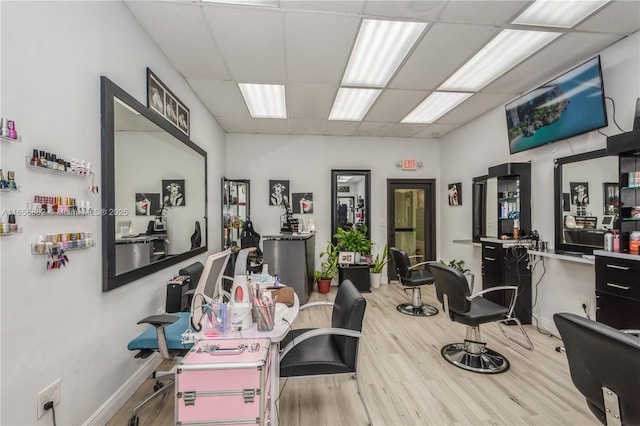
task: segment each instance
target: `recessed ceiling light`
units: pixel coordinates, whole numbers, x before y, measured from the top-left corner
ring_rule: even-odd
[[[427,23],[415,22],[377,20],[365,19],[362,23],[342,81],[342,85],[376,87],[384,87],[427,26]]]
[[[478,91],[491,82],[558,37],[562,33],[556,32],[530,31],[506,29],[501,32],[439,87],[438,90],[470,91]]]
[[[336,98],[333,105],[328,120],[359,121],[362,119],[381,92],[380,89],[343,88],[342,88],[339,88]]]
[[[443,92],[437,91],[430,94],[427,98],[402,120],[401,123],[432,123],[474,94],[473,93],[457,92]]]
[[[286,110],[285,89],[284,85],[260,84],[237,83],[241,91],[250,113],[253,118],[287,118]]]
[[[568,1],[537,0],[515,19],[512,23],[521,25],[542,26],[566,28],[570,28],[574,26],[608,3],[609,0]]]
[[[279,0],[201,0],[202,3],[217,3],[238,5],[255,6],[271,7],[275,7],[275,8],[279,7]]]

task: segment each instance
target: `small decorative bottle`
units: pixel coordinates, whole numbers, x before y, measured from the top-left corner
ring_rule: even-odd
[[[17,190],[17,188],[14,177],[14,171],[8,171],[8,188],[12,190]]]

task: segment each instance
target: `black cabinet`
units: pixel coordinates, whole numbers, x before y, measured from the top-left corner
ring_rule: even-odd
[[[360,292],[370,292],[370,271],[371,265],[367,264],[353,264],[355,265],[343,266],[339,266],[339,283],[346,279],[350,280]]]
[[[498,194],[487,194],[489,202],[494,202],[497,195],[497,233],[489,236],[500,237],[505,236],[517,238],[531,233],[531,163],[506,163],[488,168],[488,180],[496,179],[497,191],[493,186],[489,186],[490,190],[496,191]],[[514,227],[518,223],[518,236],[514,236]],[[492,217],[487,217],[487,221],[496,219]],[[494,212],[493,208],[487,211]]]
[[[249,196],[250,184],[249,180],[237,179],[229,179],[222,177],[222,248],[241,247],[240,237],[244,223],[249,219]]]
[[[502,285],[518,286],[518,294],[514,314],[523,324],[531,324],[532,307],[531,272],[528,268],[528,255],[525,247],[511,243],[491,242],[483,241],[482,248],[482,278],[483,290]],[[503,306],[508,306],[511,300],[512,292],[502,291],[496,291],[483,295],[486,299]]]
[[[624,254],[609,254],[597,250],[595,258],[596,284],[596,320],[615,328],[622,329],[640,329],[640,283],[637,279],[640,275],[640,257]]]

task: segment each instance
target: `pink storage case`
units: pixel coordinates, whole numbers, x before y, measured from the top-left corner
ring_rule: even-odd
[[[204,424],[217,425],[248,425],[252,424],[265,425],[270,423],[270,382],[271,366],[269,353],[271,345],[269,338],[244,339],[224,339],[199,340],[178,364],[176,379],[175,418],[176,425],[200,425]]]

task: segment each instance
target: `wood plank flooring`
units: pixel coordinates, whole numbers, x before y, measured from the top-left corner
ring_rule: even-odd
[[[534,351],[529,351],[504,338],[497,325],[491,324],[481,326],[483,339],[489,347],[506,356],[511,364],[510,371],[496,375],[485,375],[467,372],[449,364],[440,356],[440,348],[446,344],[463,341],[466,327],[449,320],[442,311],[436,316],[420,318],[404,315],[396,311],[396,305],[409,300],[398,283],[390,283],[365,294],[367,304],[361,351],[359,380],[374,425],[599,425],[588,409],[584,400],[571,382],[565,355],[554,350],[562,341],[538,332],[534,326],[524,326],[535,345]],[[281,379],[281,392],[279,414],[280,425],[366,425],[367,418],[357,393],[355,381],[349,377]],[[168,426],[173,424],[173,393],[144,408],[140,414],[140,425]],[[330,308],[319,307],[301,312],[293,328],[330,326]],[[107,425],[127,425],[133,407],[152,392],[153,381],[149,379],[111,420]],[[433,285],[423,289],[423,302],[439,307]],[[313,293],[310,301],[333,300],[337,289],[333,287],[328,295]],[[509,330],[516,338],[518,330],[510,326]]]

